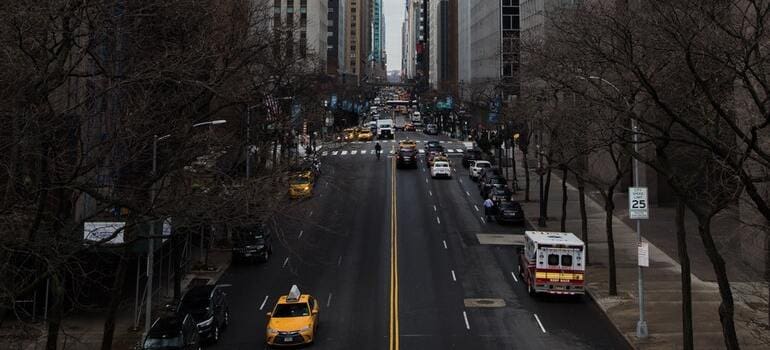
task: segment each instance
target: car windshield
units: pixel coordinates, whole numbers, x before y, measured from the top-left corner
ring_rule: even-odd
[[[499,205],[499,207],[500,209],[505,210],[517,210],[519,209],[519,205],[517,203],[509,202],[504,202]]]
[[[272,317],[296,317],[309,316],[309,309],[306,303],[293,303],[289,304],[278,304],[273,312]]]
[[[504,178],[500,177],[492,177],[494,178],[490,178],[489,181],[490,184],[505,184],[506,182],[506,180]]]
[[[291,178],[290,183],[293,184],[308,184],[311,182],[310,181],[309,177],[303,176],[295,176]]]
[[[434,166],[438,168],[445,168],[450,166],[446,163],[435,163]]]
[[[148,337],[144,343],[144,349],[165,349],[180,348],[184,346],[183,341],[181,336],[170,338],[152,338]]]
[[[483,168],[490,168],[491,166],[491,164],[486,162],[476,162],[475,165],[476,167]]]

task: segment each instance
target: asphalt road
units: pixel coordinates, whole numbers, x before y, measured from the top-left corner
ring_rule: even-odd
[[[298,202],[281,218],[273,255],[267,264],[232,265],[219,282],[233,284],[228,292],[232,321],[219,344],[208,347],[214,349],[263,349],[266,315],[280,295],[287,293],[292,284],[297,284],[303,292],[313,294],[321,303],[321,324],[314,349],[627,349],[627,344],[602,313],[588,298],[574,299],[540,297],[533,299],[511,273],[517,270],[515,247],[507,245],[481,245],[476,235],[481,233],[519,235],[527,228],[486,223],[481,219],[481,200],[476,187],[460,164],[458,151],[451,158],[456,169],[455,177],[448,180],[432,180],[423,161],[418,169],[395,169],[388,156],[377,161],[373,153],[374,143],[352,143],[323,149],[322,173],[313,198]],[[397,133],[396,138],[429,139],[424,134]],[[430,137],[445,140],[446,148],[461,149],[462,144],[442,137]],[[485,299],[479,307],[465,302],[474,298]],[[392,150],[395,143],[382,143],[384,151]]]

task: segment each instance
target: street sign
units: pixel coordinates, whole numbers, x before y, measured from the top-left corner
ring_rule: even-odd
[[[649,219],[648,200],[648,187],[629,187],[629,219]]]
[[[649,244],[646,242],[641,242],[638,246],[638,266],[643,267],[649,267]]]

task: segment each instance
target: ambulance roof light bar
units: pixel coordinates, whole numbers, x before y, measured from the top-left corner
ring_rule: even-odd
[[[293,285],[291,288],[286,300],[288,301],[286,302],[298,302],[301,295],[301,293],[297,285]]]

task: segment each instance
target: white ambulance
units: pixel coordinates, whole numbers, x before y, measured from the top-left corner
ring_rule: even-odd
[[[584,243],[573,233],[559,232],[525,231],[525,247],[519,251],[519,273],[527,287],[529,294],[533,296],[539,293],[576,295],[584,294],[585,252]]]

